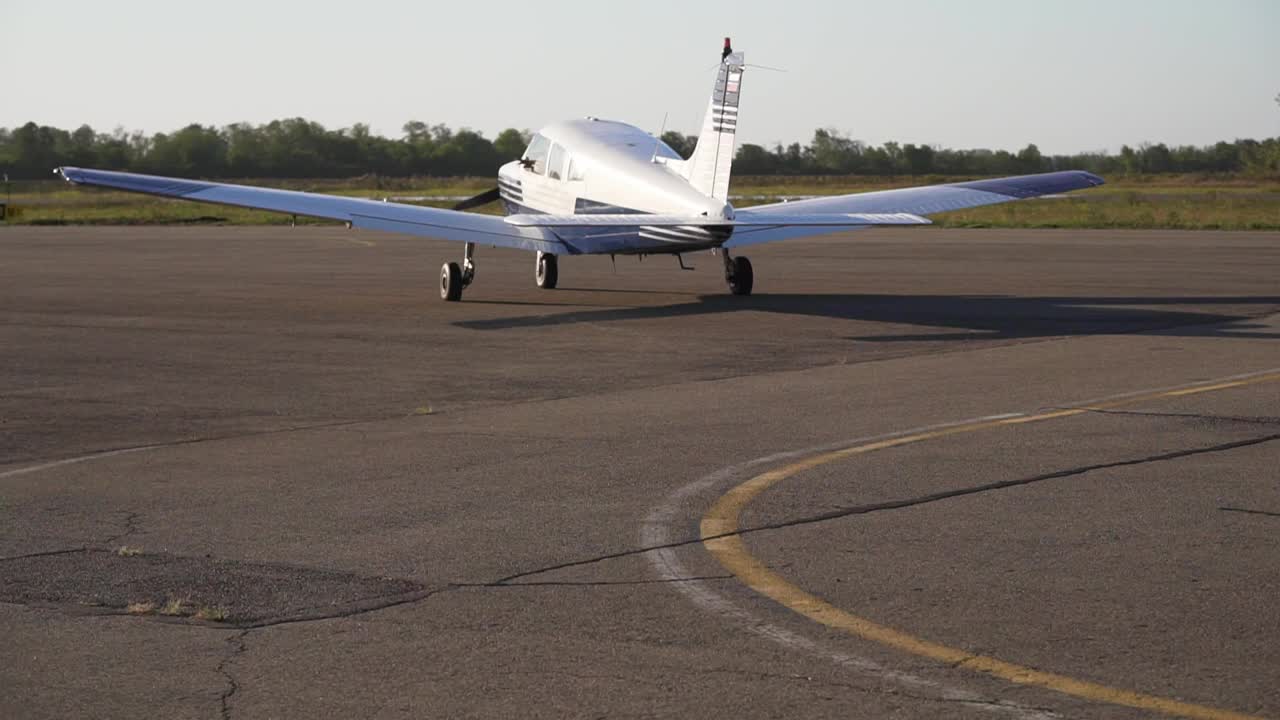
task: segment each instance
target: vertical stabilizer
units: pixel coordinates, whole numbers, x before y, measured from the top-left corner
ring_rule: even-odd
[[[685,168],[685,176],[697,190],[722,201],[727,200],[732,161],[735,151],[735,138],[744,61],[743,53],[733,51],[727,37],[708,110],[705,116],[695,149]]]

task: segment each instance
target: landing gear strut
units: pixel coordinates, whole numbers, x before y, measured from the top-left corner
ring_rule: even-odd
[[[557,256],[551,253],[545,253],[539,250],[537,254],[535,274],[536,283],[539,288],[546,289],[555,289],[558,279]]]
[[[446,301],[457,301],[461,299],[462,290],[473,282],[475,276],[476,266],[473,259],[475,243],[465,243],[464,256],[461,266],[457,263],[450,262],[443,265],[441,272],[440,288],[441,298]]]
[[[721,254],[724,262],[725,280],[732,294],[742,296],[751,295],[753,284],[753,273],[751,263],[747,257],[731,257],[726,249],[722,249]]]

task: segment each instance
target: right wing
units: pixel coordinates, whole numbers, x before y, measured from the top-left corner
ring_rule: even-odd
[[[725,246],[734,247],[822,233],[822,228],[787,224],[786,217],[793,215],[800,216],[833,213],[860,214],[891,214],[902,213],[924,215],[1067,192],[1097,186],[1104,183],[1102,178],[1084,171],[1061,171],[1048,173],[824,197],[745,208],[736,212],[736,219],[749,222],[755,217],[779,220],[775,227],[737,230]]]
[[[72,183],[202,202],[213,203],[328,219],[349,223],[352,227],[560,254],[574,254],[576,250],[560,241],[552,231],[538,227],[522,227],[507,223],[500,217],[366,199],[120,172],[62,167],[55,171]]]

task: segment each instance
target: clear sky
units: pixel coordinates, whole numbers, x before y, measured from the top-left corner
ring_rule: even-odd
[[[64,127],[166,131],[194,122],[219,125],[300,116],[337,128],[365,121],[378,133],[396,136],[407,119],[472,127],[492,137],[503,127],[532,129],[559,119],[590,114],[625,121],[656,131],[669,111],[668,128],[694,134],[705,108],[723,36],[730,35],[749,62],[788,69],[786,74],[752,69],[744,79],[739,141],[766,144],[809,140],[815,127],[831,127],[872,143],[891,141],[1014,149],[1035,141],[1045,153],[1108,149],[1145,141],[1203,145],[1223,138],[1280,136],[1280,0],[882,0],[693,3],[676,0],[540,2],[517,0],[378,2],[286,2],[229,0],[200,4],[160,0],[0,0],[0,127],[32,121]]]

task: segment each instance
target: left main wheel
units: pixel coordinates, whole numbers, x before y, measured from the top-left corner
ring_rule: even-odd
[[[442,266],[440,282],[440,294],[442,299],[446,301],[458,301],[461,297],[463,286],[462,272],[458,263],[450,262]]]

